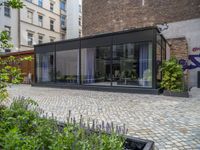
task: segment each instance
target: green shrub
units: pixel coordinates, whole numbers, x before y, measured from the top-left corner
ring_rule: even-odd
[[[161,87],[165,89],[165,90],[174,91],[183,91],[184,87],[183,80],[183,70],[181,65],[179,64],[177,59],[175,58],[171,58],[170,60],[166,61],[162,64],[162,68],[161,69],[163,76],[161,84]]]
[[[9,108],[1,107],[0,110],[0,149],[11,150],[36,150],[34,149],[43,150],[94,150],[119,150],[123,149],[124,138],[114,133],[110,135],[104,133],[98,132],[93,132],[80,127],[79,125],[70,123],[66,123],[63,128],[60,128],[57,123],[54,119],[49,119],[40,116],[42,115],[36,111],[38,106],[36,102],[35,102],[30,99],[21,98],[20,100],[15,99]]]

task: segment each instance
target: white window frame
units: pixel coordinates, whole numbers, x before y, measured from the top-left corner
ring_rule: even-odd
[[[41,27],[43,27],[43,15],[39,14],[38,15],[38,25]],[[41,18],[40,19],[40,17],[41,17]]]
[[[9,17],[11,17],[11,8],[10,7],[5,5],[4,8],[4,16]]]
[[[54,10],[54,3],[52,2],[50,2],[50,11],[53,12]]]
[[[27,10],[27,18],[30,19],[31,23],[33,23],[33,11],[29,10]]]
[[[51,19],[50,20],[50,29],[51,31],[55,31],[54,28],[55,20]]]
[[[27,42],[28,46],[33,46],[33,37],[33,33],[29,32],[27,32]],[[31,35],[32,35],[32,36],[28,36]]]
[[[38,38],[38,44],[42,44],[43,43],[44,35],[40,35],[39,33]]]

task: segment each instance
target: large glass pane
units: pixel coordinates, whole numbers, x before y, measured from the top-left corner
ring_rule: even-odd
[[[44,53],[40,54],[36,54],[36,59],[37,71],[36,69],[37,73],[37,82],[51,82],[55,81],[54,78],[55,72],[54,74],[55,63],[54,59],[55,55],[54,57],[54,52],[50,52],[43,54]]]
[[[78,49],[74,50],[60,51],[56,52],[56,81],[59,82],[63,82],[68,83],[75,84],[79,83],[79,50]]]
[[[81,72],[82,78],[81,76],[82,82],[82,84],[87,85],[97,85],[110,86],[111,84],[111,76],[110,69],[111,58],[110,47],[99,47],[95,48],[85,48],[81,50]]]
[[[112,73],[112,78],[113,80],[112,85],[114,86],[118,86],[139,87],[152,87],[152,43],[147,42],[145,43],[134,43],[136,44],[131,43],[127,44],[115,45],[113,47],[113,54]]]

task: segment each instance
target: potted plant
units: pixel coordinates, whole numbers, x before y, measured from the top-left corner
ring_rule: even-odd
[[[163,94],[166,96],[186,97],[189,97],[188,91],[185,88],[183,78],[184,75],[182,67],[178,62],[179,61],[175,58],[172,58],[167,61],[164,61],[161,68],[162,74],[161,88],[165,89]]]

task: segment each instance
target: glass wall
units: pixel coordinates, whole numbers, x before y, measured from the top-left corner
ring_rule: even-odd
[[[55,57],[54,52],[49,52],[45,53],[42,53],[36,54],[36,65],[37,71],[36,69],[37,75],[37,82],[51,82],[55,81],[54,74],[55,63],[55,59],[54,59]]]
[[[152,43],[151,43],[145,42],[147,43],[131,43],[127,44],[115,45],[113,47],[113,51],[112,72],[112,81],[113,79],[112,85],[115,86],[120,86],[147,87],[152,87]]]
[[[111,54],[111,50],[110,46],[106,47],[86,48],[81,50],[81,76],[82,84],[87,85],[119,86],[136,87],[152,87],[152,43],[147,42],[145,43],[132,43],[126,44],[114,45]]]
[[[110,47],[99,47],[95,48],[87,48],[81,49],[81,75],[82,84],[87,85],[97,85],[110,86],[111,84],[111,74],[110,70],[111,70],[110,66],[111,62],[111,54]]]
[[[73,50],[59,51],[56,52],[56,81],[59,82],[63,82],[68,83],[75,84],[79,83],[79,50],[77,49]]]
[[[129,31],[106,35],[96,36],[88,38],[84,38],[46,44],[35,46],[36,58],[36,64],[37,82],[54,82],[66,84],[74,84],[102,86],[119,87],[135,87],[154,88],[158,88],[162,78],[162,74],[159,69],[165,57],[166,53],[165,54],[166,44],[162,36],[158,33],[156,29],[149,29],[135,32],[133,31],[127,32]],[[157,41],[153,41],[156,37]],[[50,51],[56,51],[54,52],[48,52]]]
[[[162,80],[162,76],[161,67],[163,61],[166,60],[166,43],[162,36],[158,33],[157,36],[156,51],[156,73],[157,73],[156,77],[157,83],[157,87],[160,87],[160,84]]]

